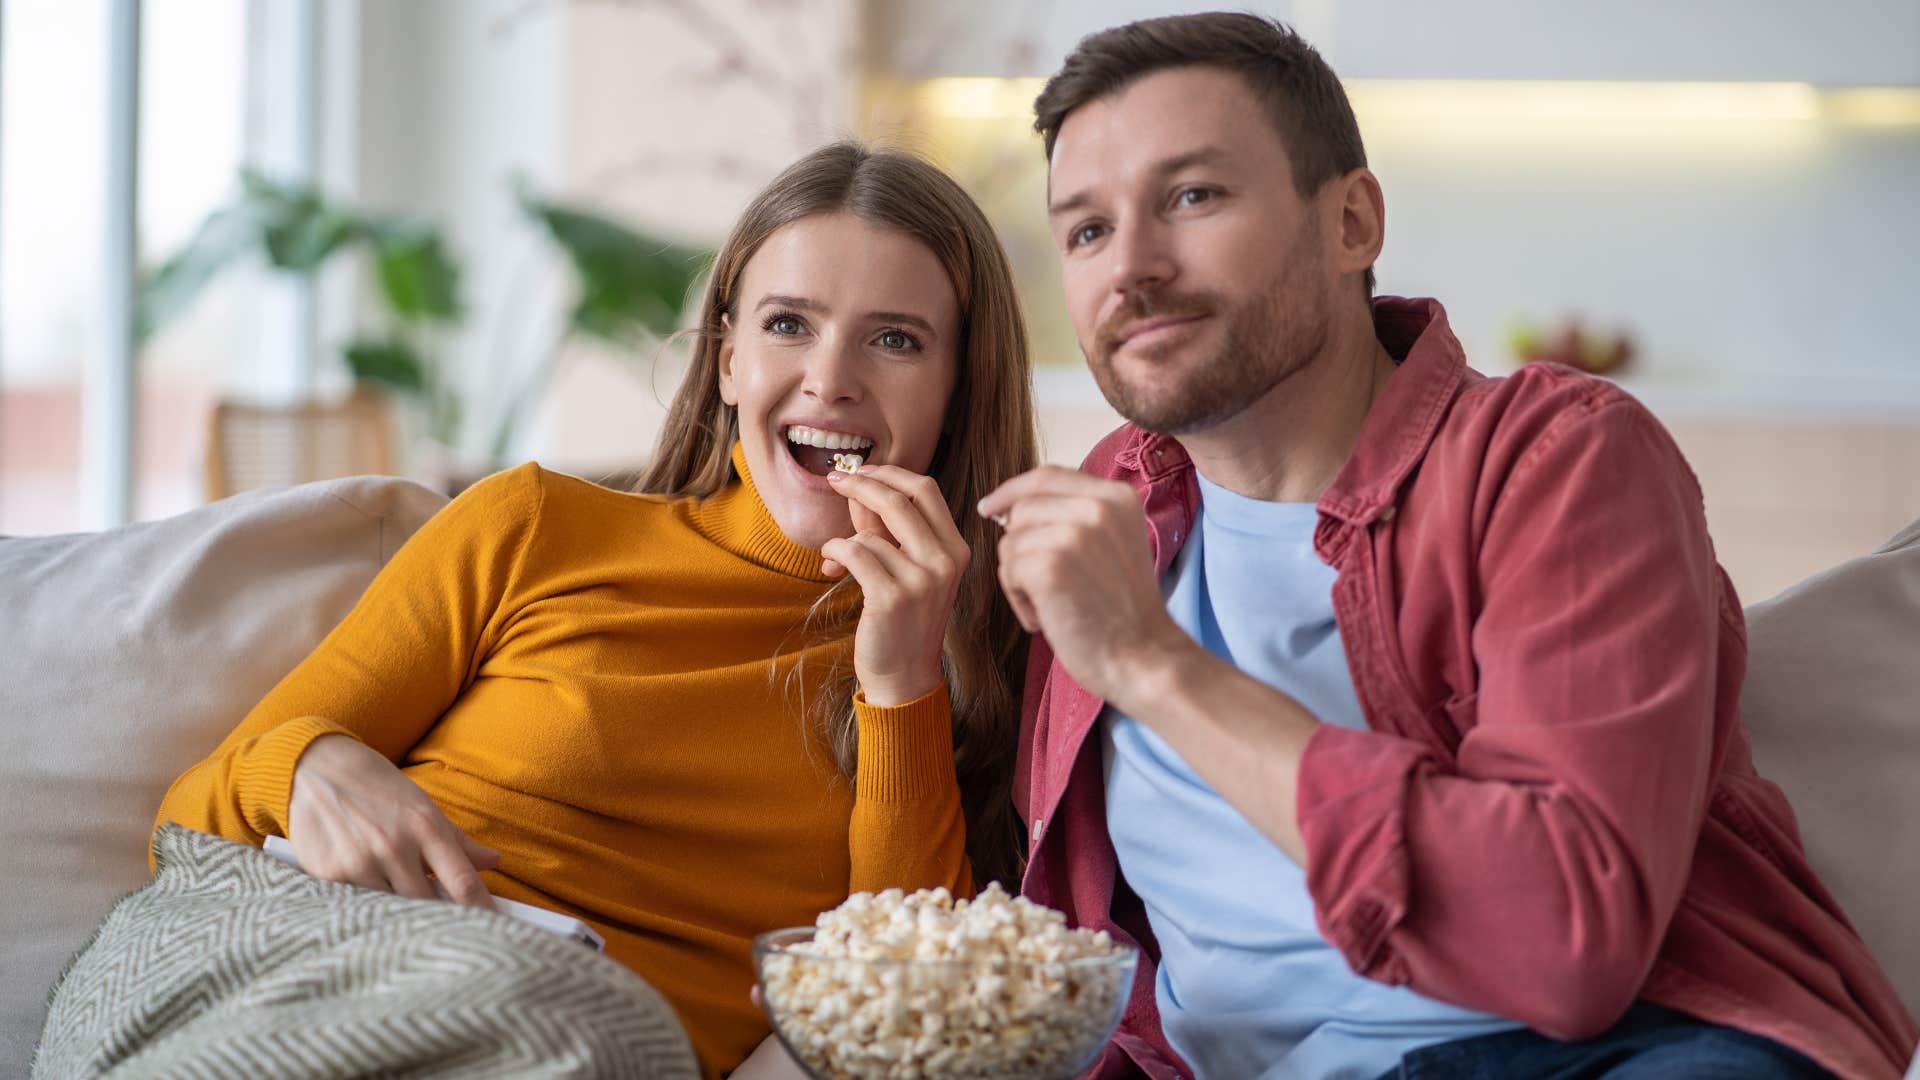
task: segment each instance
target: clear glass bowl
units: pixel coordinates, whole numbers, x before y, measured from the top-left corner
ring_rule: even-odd
[[[866,960],[811,955],[791,948],[812,941],[816,928],[798,927],[761,934],[754,942],[754,961],[767,1009],[781,1043],[815,1080],[907,1080],[914,1077],[971,1080],[1069,1080],[1093,1064],[1118,1023],[1131,989],[1138,953],[1116,943],[1114,955],[1054,962]]]

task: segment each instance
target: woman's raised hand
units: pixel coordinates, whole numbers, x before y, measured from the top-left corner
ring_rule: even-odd
[[[865,603],[855,637],[855,672],[867,702],[879,706],[902,705],[934,690],[942,680],[941,649],[961,578],[971,554],[934,479],[888,465],[863,465],[853,474],[834,472],[827,478],[848,499],[855,530],[853,537],[831,540],[821,548],[828,573],[850,572],[861,586]]]
[[[478,872],[496,867],[499,854],[474,842],[452,824],[429,796],[382,754],[351,736],[335,733],[316,738],[302,754],[295,769],[289,805],[288,838],[303,869],[313,876],[422,899],[436,899],[435,879],[451,900],[486,909],[494,905]]]

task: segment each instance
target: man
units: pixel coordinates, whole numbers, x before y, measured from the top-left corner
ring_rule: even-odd
[[[1140,22],[1086,38],[1035,102],[1049,160],[1049,212],[1078,338],[1106,398],[1132,422],[1101,442],[1080,472],[1043,468],[1006,484],[979,507],[1004,523],[1001,583],[1033,632],[1020,798],[1031,829],[1027,894],[1143,948],[1137,988],[1097,1075],[1188,1076],[1897,1076],[1920,1033],[1806,861],[1782,793],[1755,773],[1737,708],[1745,648],[1739,604],[1713,557],[1696,482],[1660,425],[1611,384],[1550,365],[1491,380],[1468,369],[1439,302],[1370,297],[1385,209],[1341,85],[1316,53],[1286,28],[1257,16],[1212,14]]]

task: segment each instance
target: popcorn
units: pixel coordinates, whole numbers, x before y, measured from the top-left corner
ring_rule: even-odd
[[[850,474],[855,473],[864,461],[863,455],[856,453],[834,453],[833,458],[833,466],[835,471]]]
[[[995,883],[973,900],[954,900],[947,891],[860,893],[817,919],[813,938],[770,951],[762,957],[761,971],[766,998],[789,1047],[815,1076],[837,1080],[911,1080],[934,1077],[974,1080],[1019,1077],[1065,1077],[1084,1065],[1109,1035],[1132,979],[1133,953],[1102,932],[1068,928],[1063,914],[1009,895]]]

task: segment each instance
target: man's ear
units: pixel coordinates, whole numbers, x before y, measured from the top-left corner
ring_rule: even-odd
[[[723,312],[721,316],[722,341],[718,355],[718,381],[720,395],[724,403],[730,406],[738,406],[738,395],[733,378],[732,365],[734,350],[733,327],[730,316]]]
[[[1385,214],[1383,193],[1376,176],[1368,168],[1360,167],[1336,179],[1338,223],[1332,235],[1335,239],[1334,257],[1341,273],[1362,273],[1376,263],[1384,244]]]

